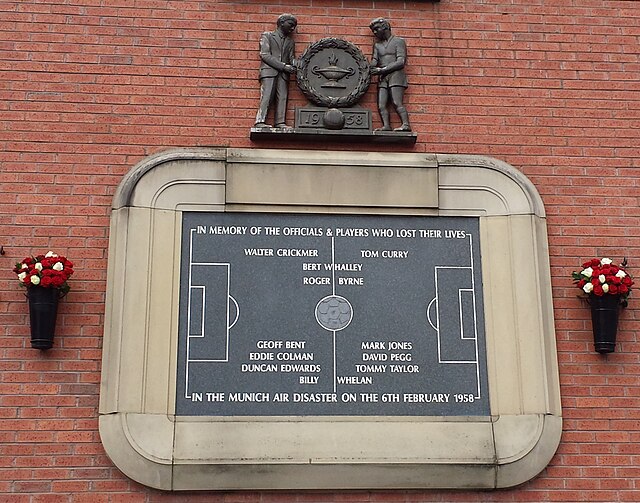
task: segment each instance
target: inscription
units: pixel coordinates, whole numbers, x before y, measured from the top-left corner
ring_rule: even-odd
[[[185,213],[183,224],[183,258],[181,280],[178,384],[176,407],[178,415],[489,415],[484,339],[478,220],[473,218],[363,216]]]
[[[327,127],[325,116],[327,109],[319,108],[301,108],[296,110],[296,123],[295,127],[304,129],[309,128],[323,128]],[[368,110],[352,110],[341,110],[342,127],[338,129],[356,130],[371,130],[371,112]]]

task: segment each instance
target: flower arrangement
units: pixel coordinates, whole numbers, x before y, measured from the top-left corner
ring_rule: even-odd
[[[70,290],[67,280],[74,272],[72,263],[66,257],[58,255],[50,251],[43,255],[27,257],[20,262],[18,262],[13,270],[17,275],[21,286],[28,288],[34,286],[40,286],[46,288],[59,288],[64,295]]]
[[[582,270],[579,272],[573,271],[572,276],[575,284],[584,294],[600,296],[607,295],[619,295],[621,304],[627,306],[627,299],[631,292],[631,288],[634,283],[631,276],[624,270],[627,265],[626,259],[619,265],[614,264],[612,260],[608,258],[594,258],[582,264]]]

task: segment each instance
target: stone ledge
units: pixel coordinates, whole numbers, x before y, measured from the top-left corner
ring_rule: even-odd
[[[366,418],[360,422],[341,418],[311,418],[260,418],[256,421],[246,418],[172,418],[161,414],[111,414],[100,416],[100,432],[107,454],[126,475],[140,483],[160,489],[185,490],[341,489],[440,488],[473,487],[479,489],[495,489],[515,486],[536,476],[551,460],[559,443],[562,427],[561,419],[555,416],[535,414],[499,417],[490,422],[478,422],[417,418],[386,421],[381,418]],[[254,458],[243,455],[252,441],[265,450]],[[407,444],[407,456],[394,454],[394,447]],[[330,454],[336,441],[343,444],[340,453]],[[319,449],[328,453],[318,457],[313,453]],[[273,449],[282,451],[282,457],[273,456]],[[372,437],[366,444],[362,442],[365,436]],[[260,438],[271,440],[266,443],[255,440]],[[226,456],[220,449],[230,448]],[[454,442],[463,437],[466,442]]]
[[[267,127],[265,128],[251,128],[250,137],[251,141],[271,141],[275,140],[284,141],[313,141],[326,143],[328,141],[345,142],[380,143],[415,144],[417,140],[417,133],[401,131],[382,131],[354,130],[343,129],[341,130],[331,130],[315,128],[279,128]]]

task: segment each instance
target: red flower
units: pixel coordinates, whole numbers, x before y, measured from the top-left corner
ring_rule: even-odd
[[[52,276],[51,279],[51,284],[53,287],[58,288],[62,287],[64,283],[64,279],[59,276]]]
[[[588,294],[600,296],[607,295],[620,295],[623,305],[626,305],[627,297],[631,292],[631,288],[634,283],[631,277],[624,269],[626,262],[621,266],[614,264],[610,258],[594,258],[593,259],[583,262],[581,271],[573,271],[572,276],[575,286],[581,289],[581,294]],[[588,278],[584,273],[584,269],[590,269],[591,273]]]
[[[69,289],[67,281],[74,272],[72,263],[62,256],[55,256],[51,251],[47,255],[41,254],[34,257],[27,257],[20,262],[16,263],[13,272],[19,275],[24,274],[24,277],[21,286],[29,288],[33,286],[32,278],[36,276],[39,286],[47,288],[59,288],[66,293]],[[56,263],[58,268],[62,266],[62,271],[55,270]],[[39,270],[34,267],[38,263]]]

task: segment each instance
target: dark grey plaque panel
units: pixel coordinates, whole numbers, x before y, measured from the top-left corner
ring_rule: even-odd
[[[185,213],[183,219],[177,399],[176,410],[179,415],[251,416],[284,415],[422,415],[474,416],[489,415],[478,218],[309,215],[250,213]]]

